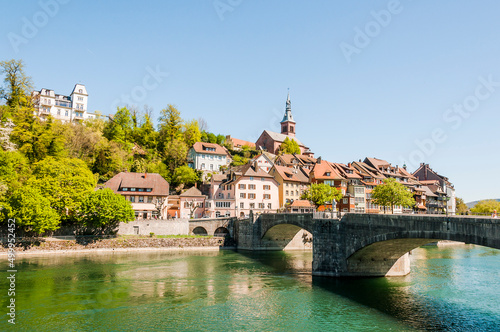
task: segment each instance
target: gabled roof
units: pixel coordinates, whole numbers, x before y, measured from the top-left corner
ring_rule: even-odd
[[[313,208],[314,206],[307,200],[294,200],[290,205],[289,207],[302,207]]]
[[[337,163],[331,163],[331,165],[332,167],[337,169],[342,176],[348,179],[362,179],[362,177],[355,172],[355,171],[356,170],[351,167],[343,164]]]
[[[214,143],[196,142],[193,146],[194,151],[198,153],[210,154],[219,155],[227,155],[227,151],[221,146],[217,144]],[[214,152],[209,150],[214,149]]]
[[[280,177],[285,181],[297,182],[304,183],[309,183],[309,178],[299,168],[288,167],[275,165],[273,166]]]
[[[321,163],[316,163],[311,171],[312,174],[314,174],[314,178],[320,180],[342,180],[344,179],[337,170],[333,168],[331,164],[327,161],[321,159]]]
[[[233,143],[233,145],[238,146],[246,146],[244,145],[255,148],[255,143],[254,143],[247,141],[231,137],[229,138]]]
[[[237,175],[249,177],[258,177],[273,178],[273,177],[259,167],[254,165],[253,163],[247,163],[247,164],[235,167],[233,170]]]
[[[299,146],[304,147],[305,147],[303,143],[301,142],[295,137],[290,136],[279,133],[273,132],[268,130],[264,130],[264,133],[266,133],[274,140],[280,142],[284,142],[286,138],[295,140],[298,144]]]
[[[169,193],[169,184],[159,173],[143,173],[121,172],[106,182],[102,187],[112,189],[116,193],[130,193],[130,189],[125,192],[120,189],[125,188],[152,188],[150,192],[145,191],[141,192],[136,191],[131,193],[136,193],[139,195],[143,195],[150,196],[148,195],[167,196]]]
[[[204,196],[199,189],[195,187],[191,187],[191,188],[184,192],[185,193],[180,194],[180,197],[200,197]]]

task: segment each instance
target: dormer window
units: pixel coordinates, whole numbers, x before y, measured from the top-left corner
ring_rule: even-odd
[[[331,172],[326,172],[326,176],[331,176]]]

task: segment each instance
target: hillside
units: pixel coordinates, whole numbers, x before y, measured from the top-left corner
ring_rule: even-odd
[[[476,200],[478,201],[474,201],[466,203],[467,207],[470,208],[474,207],[480,200]],[[495,200],[499,202],[500,202],[500,198],[498,199],[492,199],[490,200]]]

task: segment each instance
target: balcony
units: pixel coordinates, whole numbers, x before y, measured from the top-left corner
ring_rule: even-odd
[[[71,104],[70,102],[56,101],[55,104],[56,106],[65,107],[71,108]]]

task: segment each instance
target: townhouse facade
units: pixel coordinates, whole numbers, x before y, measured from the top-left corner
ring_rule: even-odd
[[[212,143],[197,142],[189,149],[187,158],[188,160],[188,166],[194,169],[206,172],[217,172],[226,167],[230,164],[231,160],[230,155],[227,150],[218,144]]]
[[[166,217],[166,208],[165,204],[169,194],[169,184],[159,173],[143,173],[121,172],[103,184],[103,188],[108,188],[125,197],[131,204],[137,219],[150,219],[156,217],[162,218]]]
[[[309,186],[309,175],[300,168],[296,166],[292,167],[287,167],[275,165],[271,169],[269,173],[277,181],[278,185],[279,208],[285,208],[296,200],[300,200],[303,193]]]

